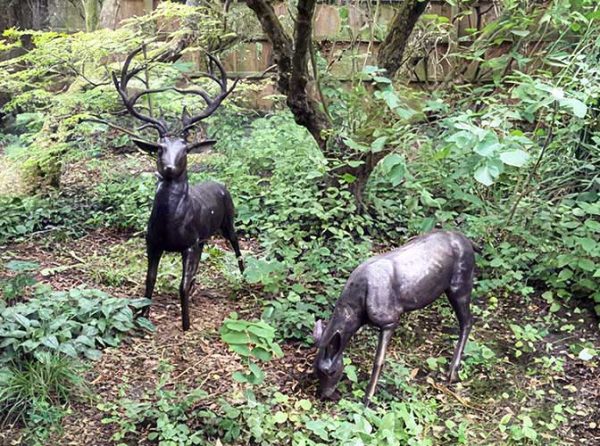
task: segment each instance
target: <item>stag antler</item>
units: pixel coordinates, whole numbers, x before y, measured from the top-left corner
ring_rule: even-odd
[[[135,109],[135,103],[144,95],[166,91],[170,89],[169,87],[143,90],[129,97],[127,88],[130,80],[140,72],[145,69],[145,64],[129,71],[130,65],[134,57],[144,49],[144,44],[129,54],[126,59],[121,71],[120,81],[114,71],[112,75],[113,82],[126,108],[131,115],[146,123],[142,128],[151,127],[156,129],[161,137],[168,135],[168,128],[165,122],[155,118],[143,114]]]
[[[182,132],[185,134],[197,123],[213,114],[223,101],[233,90],[237,84],[239,79],[234,80],[232,87],[227,89],[227,83],[228,79],[225,70],[220,62],[211,53],[206,53],[212,63],[217,66],[220,74],[220,79],[215,76],[211,73],[202,73],[203,76],[212,80],[218,84],[220,88],[220,92],[213,100],[205,90],[199,89],[186,89],[172,88],[180,94],[194,94],[200,96],[206,102],[207,106],[201,113],[193,116],[188,115],[187,111],[184,107],[182,118],[183,127]]]

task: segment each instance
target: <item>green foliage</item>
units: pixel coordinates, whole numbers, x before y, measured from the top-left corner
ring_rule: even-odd
[[[0,279],[0,288],[5,303],[9,304],[21,297],[26,287],[33,285],[37,282],[31,272],[39,269],[39,264],[35,262],[13,260],[4,265],[5,269],[15,274],[8,278]]]
[[[140,400],[133,400],[123,397],[124,389],[121,390],[121,398],[114,402],[104,402],[99,404],[98,408],[107,415],[102,419],[102,423],[115,425],[117,430],[110,438],[119,444],[123,444],[127,441],[138,439],[144,425],[148,433],[147,439],[160,445],[179,446],[206,444],[202,439],[200,431],[194,432],[188,425],[197,414],[192,409],[208,395],[203,389],[197,388],[192,390],[180,388],[171,389],[169,385],[171,378],[171,366],[162,363],[161,367],[162,373],[156,386],[148,392],[146,392]]]
[[[0,367],[0,425],[22,421],[43,426],[54,423],[62,417],[63,412],[60,407],[74,397],[83,394],[86,390],[81,374],[82,368],[80,364],[73,359],[59,354],[49,354],[43,362],[31,358],[24,361],[10,362]]]
[[[5,243],[12,240],[18,240],[34,232],[47,230],[60,229],[69,233],[74,234],[81,230],[83,219],[83,207],[57,196],[45,198],[36,196],[14,197],[0,196],[0,243]]]
[[[245,374],[239,371],[234,372],[233,379],[238,382],[253,384],[261,384],[264,380],[264,373],[254,360],[259,360],[264,362],[272,360],[273,356],[278,358],[282,357],[283,353],[279,345],[274,341],[275,335],[275,329],[268,324],[262,321],[247,321],[238,319],[237,314],[232,313],[229,318],[224,321],[220,331],[222,341],[229,345],[230,349],[242,357],[246,362],[248,370]]]
[[[115,176],[97,185],[93,193],[96,204],[96,209],[88,222],[93,225],[140,231],[145,229],[149,215],[149,210],[153,193],[155,188],[155,179],[153,175],[147,174],[140,177],[131,177]]]
[[[118,345],[124,334],[137,327],[152,329],[152,324],[144,318],[135,319],[131,308],[140,309],[150,304],[147,299],[132,300],[112,297],[101,291],[89,289],[73,289],[69,291],[52,291],[41,285],[37,290],[35,296],[29,300],[0,310],[0,346],[2,350],[0,357],[0,364],[24,359],[45,362],[55,354],[63,354],[73,358],[82,355],[90,359],[97,359],[101,356],[100,348]]]

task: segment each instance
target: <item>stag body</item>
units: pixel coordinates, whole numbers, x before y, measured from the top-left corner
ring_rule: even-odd
[[[366,403],[373,394],[384,362],[385,351],[402,314],[425,307],[437,299],[442,293],[446,294],[458,318],[460,330],[459,338],[450,367],[450,381],[456,379],[461,358],[472,323],[472,318],[469,307],[473,282],[474,252],[472,243],[460,233],[439,231],[415,238],[400,248],[367,260],[353,271],[334,309],[331,320],[326,326],[319,320],[315,326],[314,335],[318,350],[315,362],[315,371],[319,380],[319,393],[322,398],[328,398],[332,396],[343,371],[342,354],[349,340],[362,325],[369,324],[379,328],[379,340],[371,377],[365,397]]]
[[[227,88],[227,76],[221,64],[209,53],[208,58],[220,71],[220,79],[211,73],[204,73],[208,78],[216,82],[220,88],[220,93],[213,99],[202,89],[184,90],[173,87],[143,90],[130,97],[127,84],[146,67],[142,66],[129,70],[133,57],[142,51],[143,47],[135,50],[127,58],[122,69],[120,79],[113,72],[113,82],[127,109],[132,115],[145,123],[143,127],[152,127],[159,133],[159,139],[156,143],[134,138],[134,144],[157,158],[157,174],[159,181],[148,226],[147,237],[148,271],[147,269],[145,296],[151,299],[154,289],[159,262],[164,252],[180,252],[182,256],[183,273],[179,291],[181,301],[183,330],[189,330],[189,297],[205,241],[219,231],[229,240],[236,254],[240,271],[244,269],[234,224],[234,207],[230,194],[223,185],[213,182],[207,182],[192,186],[188,184],[187,169],[187,153],[198,153],[213,145],[215,140],[207,140],[191,143],[187,141],[188,133],[198,122],[212,114],[235,87]],[[135,107],[136,101],[144,95],[173,89],[179,93],[198,95],[208,106],[199,114],[190,117],[185,109],[182,118],[182,128],[176,133],[170,131],[163,120],[142,114]],[[144,315],[150,313],[147,307]]]
[[[183,273],[179,291],[181,304],[183,330],[188,330],[190,326],[189,315],[189,296],[205,242],[214,234],[220,232],[231,244],[238,259],[238,263],[241,273],[244,268],[238,241],[234,226],[234,207],[232,199],[225,186],[212,181],[190,186],[187,177],[187,147],[184,140],[166,138],[161,141],[163,145],[158,149],[157,172],[159,179],[148,227],[146,239],[147,243],[148,264],[145,297],[152,298],[159,262],[164,252],[178,252],[182,253]],[[134,140],[144,151],[149,149],[144,141]]]

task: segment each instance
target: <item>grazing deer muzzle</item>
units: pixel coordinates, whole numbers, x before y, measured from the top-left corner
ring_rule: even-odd
[[[458,318],[460,332],[458,341],[450,367],[449,381],[456,380],[462,355],[472,324],[470,309],[471,293],[473,285],[474,255],[474,244],[459,232],[436,231],[413,239],[398,249],[371,258],[357,267],[350,276],[338,301],[328,324],[320,320],[315,324],[313,335],[318,350],[314,365],[315,373],[319,381],[318,396],[324,399],[331,398],[343,372],[343,353],[350,339],[362,325],[369,324],[379,328],[379,341],[369,384],[365,396],[365,404],[373,396],[384,361],[386,349],[402,314],[425,307],[433,302],[442,294],[446,294]]]
[[[148,225],[146,240],[148,263],[145,297],[151,299],[153,292],[160,260],[164,252],[180,252],[182,257],[183,272],[179,290],[181,305],[183,330],[190,329],[189,310],[189,297],[205,242],[218,231],[230,242],[238,260],[239,269],[243,274],[244,266],[234,225],[234,205],[228,190],[222,185],[211,181],[189,186],[187,174],[187,154],[203,152],[214,144],[215,140],[207,140],[191,143],[187,141],[188,133],[202,120],[214,113],[225,98],[232,92],[237,81],[228,89],[226,72],[218,60],[211,55],[207,54],[212,64],[217,67],[219,74],[205,73],[207,77],[218,84],[220,91],[214,98],[202,89],[191,89],[187,90],[171,87],[143,90],[132,95],[128,90],[128,83],[140,72],[145,69],[144,65],[129,69],[134,57],[142,51],[143,46],[129,54],[119,76],[113,72],[113,82],[128,112],[145,124],[140,128],[152,128],[158,132],[159,138],[155,143],[136,138],[132,140],[141,150],[156,157],[157,175],[159,180]],[[206,104],[206,109],[195,115],[189,115],[184,107],[182,117],[182,125],[178,131],[170,131],[165,121],[142,113],[135,107],[136,101],[145,95],[161,92],[173,90],[181,94],[191,94],[200,97]],[[149,307],[143,314],[149,315]]]

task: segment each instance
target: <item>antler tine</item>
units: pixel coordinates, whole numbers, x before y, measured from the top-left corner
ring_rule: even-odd
[[[207,108],[201,113],[192,117],[186,116],[182,116],[183,126],[183,131],[184,133],[188,131],[198,122],[213,114],[223,101],[233,90],[240,79],[235,80],[231,88],[227,89],[227,82],[228,80],[226,72],[222,64],[216,57],[209,53],[206,53],[208,57],[217,67],[220,73],[220,79],[213,75],[208,73],[203,73],[203,75],[216,82],[220,88],[220,92],[213,100],[205,91],[200,89],[190,90],[174,89],[181,94],[195,94],[201,96],[207,104]]]
[[[209,59],[216,65],[219,70],[221,77],[221,82],[218,82],[224,87],[222,88],[226,88],[227,78],[226,72],[225,72],[224,68],[219,60],[210,53],[206,52],[208,53],[206,53]]]
[[[157,130],[161,137],[165,136],[169,131],[165,123],[159,120],[141,113],[135,109],[135,104],[137,100],[144,95],[166,91],[171,88],[161,88],[144,90],[128,98],[128,90],[127,92],[128,83],[135,75],[144,69],[144,65],[133,70],[128,71],[133,58],[143,50],[144,44],[130,53],[126,59],[121,70],[121,79],[119,80],[115,72],[112,73],[113,82],[125,106],[129,113],[138,119],[146,123],[142,128],[152,127]]]

